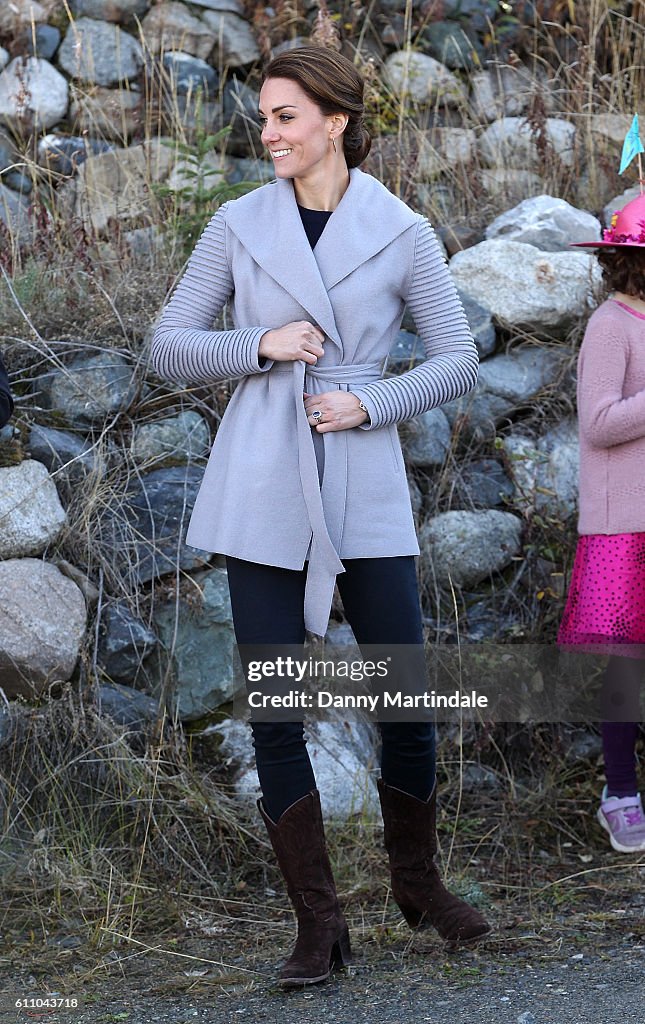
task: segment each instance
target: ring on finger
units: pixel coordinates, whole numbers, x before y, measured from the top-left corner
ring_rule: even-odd
[[[311,415],[314,420],[315,420],[316,424],[319,424],[322,420],[323,415],[322,411],[318,410],[314,410]]]

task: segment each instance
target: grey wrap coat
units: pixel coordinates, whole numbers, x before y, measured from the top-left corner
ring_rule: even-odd
[[[305,600],[306,628],[322,636],[326,631],[336,575],[344,570],[341,559],[419,554],[397,424],[469,391],[477,381],[477,352],[460,302],[430,225],[371,176],[352,168],[348,187],[312,251],[298,212],[292,179],[279,179],[221,207],[208,225],[154,333],[152,360],[161,377],[200,383],[241,376],[219,427],[188,530],[187,542],[196,547],[270,565],[300,570],[309,559]],[[313,367],[301,362],[275,362],[257,357],[263,333],[297,320],[310,320],[325,333],[324,354]],[[338,389],[349,390],[365,402],[371,421],[362,427],[313,435],[303,406],[303,391],[315,394]],[[425,345],[427,361],[396,378],[382,379],[383,366],[398,331],[406,301]],[[214,332],[213,321],[229,300],[235,328]]]

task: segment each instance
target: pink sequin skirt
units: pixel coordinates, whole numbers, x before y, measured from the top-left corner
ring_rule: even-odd
[[[581,535],[578,541],[568,596],[557,640],[559,646],[609,654],[613,653],[642,657],[645,646],[645,532],[609,535]]]

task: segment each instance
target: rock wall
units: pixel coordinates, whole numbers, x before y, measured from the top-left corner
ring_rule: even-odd
[[[533,515],[574,527],[576,510],[576,426],[570,407],[540,424],[534,408],[572,391],[570,331],[582,324],[592,308],[600,274],[593,255],[568,249],[568,242],[597,237],[608,213],[626,201],[611,170],[631,118],[609,112],[590,113],[581,134],[554,77],[532,73],[528,63],[500,61],[486,42],[486,29],[498,8],[484,0],[470,0],[467,22],[461,5],[441,4],[442,17],[431,16],[414,50],[407,45],[402,8],[381,0],[363,34],[349,21],[342,30],[316,6],[294,3],[297,18],[285,32],[285,4],[272,9],[228,0],[150,3],[146,0],[72,0],[72,21],[53,0],[15,0],[0,11],[0,266],[13,245],[28,253],[36,242],[33,212],[36,198],[46,193],[55,214],[109,245],[117,224],[134,258],[148,258],[164,234],[156,185],[182,196],[192,181],[187,147],[206,129],[231,128],[224,152],[206,154],[200,169],[227,184],[273,177],[261,154],[257,117],[258,67],[267,56],[312,37],[341,46],[358,61],[368,78],[372,118],[379,98],[404,107],[409,117],[398,125],[384,116],[366,167],[434,220],[468,313],[482,361],[478,386],[470,396],[401,427],[413,505],[419,521],[424,582],[435,596],[456,585],[462,595],[462,634],[477,639],[522,633],[521,614],[485,615],[487,601],[525,552],[522,539]],[[21,426],[20,444],[10,425],[0,435],[0,684],[8,697],[33,696],[75,673],[82,649],[101,681],[168,693],[184,720],[198,720],[231,698],[233,680],[231,619],[223,570],[216,560],[181,543],[216,421],[197,400],[138,421],[140,394],[163,387],[131,353],[107,350],[52,360],[45,373],[21,386],[21,366],[10,365],[19,398],[14,422]],[[87,547],[71,560],[57,554],[80,491],[105,485],[117,464],[117,498],[97,517]],[[414,324],[406,315],[386,372],[399,374],[424,358]],[[475,217],[459,216],[460,197],[467,187]],[[112,553],[109,579],[95,569],[105,551]],[[545,587],[558,565],[544,558]],[[437,626],[435,602],[427,601],[428,624]]]

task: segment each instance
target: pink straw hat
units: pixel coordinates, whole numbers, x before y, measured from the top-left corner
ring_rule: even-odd
[[[569,244],[578,247],[614,247],[625,246],[645,248],[645,193],[628,202],[620,211],[613,213],[610,227],[603,232],[603,239],[599,241],[574,243]]]

